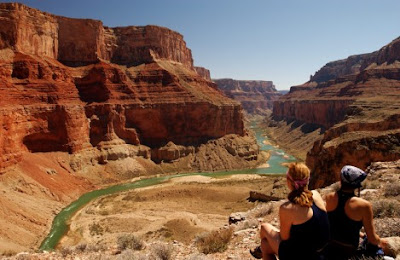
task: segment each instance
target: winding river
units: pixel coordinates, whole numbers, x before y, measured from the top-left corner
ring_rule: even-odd
[[[262,150],[270,152],[270,158],[268,161],[268,166],[264,167],[244,170],[226,171],[207,173],[191,173],[166,176],[150,178],[128,183],[120,184],[97,190],[92,191],[85,194],[65,208],[54,218],[50,232],[40,246],[40,250],[54,250],[61,239],[68,230],[68,221],[77,211],[92,200],[101,196],[117,193],[123,191],[155,185],[159,184],[167,180],[174,178],[193,175],[212,176],[222,176],[238,174],[284,174],[287,168],[281,165],[286,162],[295,161],[294,157],[284,153],[284,151],[274,146],[267,144],[267,137],[263,136],[263,130],[257,126],[257,122],[253,122],[251,125],[252,130],[254,131],[258,142]]]

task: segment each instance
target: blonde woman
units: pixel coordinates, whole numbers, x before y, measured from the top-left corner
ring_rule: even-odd
[[[308,190],[308,184],[310,175],[310,171],[304,163],[290,163],[287,175],[287,184],[290,191],[287,201],[282,204],[279,211],[280,223],[280,231],[270,224],[266,223],[262,224],[260,232],[262,257],[264,260],[271,259],[276,259],[277,254],[280,260],[293,259],[319,259],[319,253],[329,240],[329,225],[328,218],[324,202],[320,195],[317,191],[312,191]],[[253,256],[257,257],[256,249],[251,252]]]

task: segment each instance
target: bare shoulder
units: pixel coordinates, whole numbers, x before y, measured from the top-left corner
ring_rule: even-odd
[[[291,207],[292,203],[291,202],[287,200],[288,201],[283,202],[280,207],[281,210],[289,209]]]
[[[364,208],[368,209],[372,207],[372,204],[368,201],[362,198],[358,197],[352,197],[351,200],[352,203],[358,207],[363,208]]]
[[[326,211],[325,203],[322,197],[318,191],[314,190],[312,190],[314,203],[318,206],[318,208],[322,209],[322,210]]]
[[[312,190],[310,191],[314,194],[313,195],[314,200],[315,198],[323,200],[322,199],[322,198],[320,194],[317,190]]]
[[[337,193],[335,192],[331,192],[327,194],[324,197],[326,203],[326,207],[327,211],[333,211],[337,206]]]
[[[290,201],[285,201],[285,202],[281,204],[280,209],[280,211],[287,211],[291,209],[293,205],[292,204]]]
[[[334,198],[335,198],[336,194],[336,192],[331,192],[324,195],[324,197],[325,200],[330,200]]]

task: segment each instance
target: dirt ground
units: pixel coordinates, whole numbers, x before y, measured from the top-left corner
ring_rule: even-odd
[[[219,178],[196,176],[177,178],[163,184],[151,187],[124,192],[99,198],[83,208],[72,218],[69,232],[60,243],[59,248],[75,245],[88,243],[105,244],[103,245],[115,244],[117,239],[127,233],[135,235],[146,241],[160,240],[169,241],[176,240],[183,243],[190,243],[195,237],[201,233],[222,227],[227,224],[229,215],[234,212],[246,211],[254,207],[256,203],[247,201],[250,190],[262,192],[270,190],[282,178],[277,176],[239,175],[229,177]]]

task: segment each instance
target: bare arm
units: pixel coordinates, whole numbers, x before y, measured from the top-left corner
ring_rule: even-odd
[[[371,244],[378,245],[380,244],[380,237],[376,234],[375,229],[373,223],[373,215],[372,206],[368,201],[363,209],[363,215],[362,220],[366,234],[367,234],[368,240]]]
[[[286,240],[289,239],[290,235],[290,231],[292,220],[291,222],[291,217],[290,210],[284,207],[286,206],[282,205],[279,210],[280,222],[280,236],[282,240]]]

